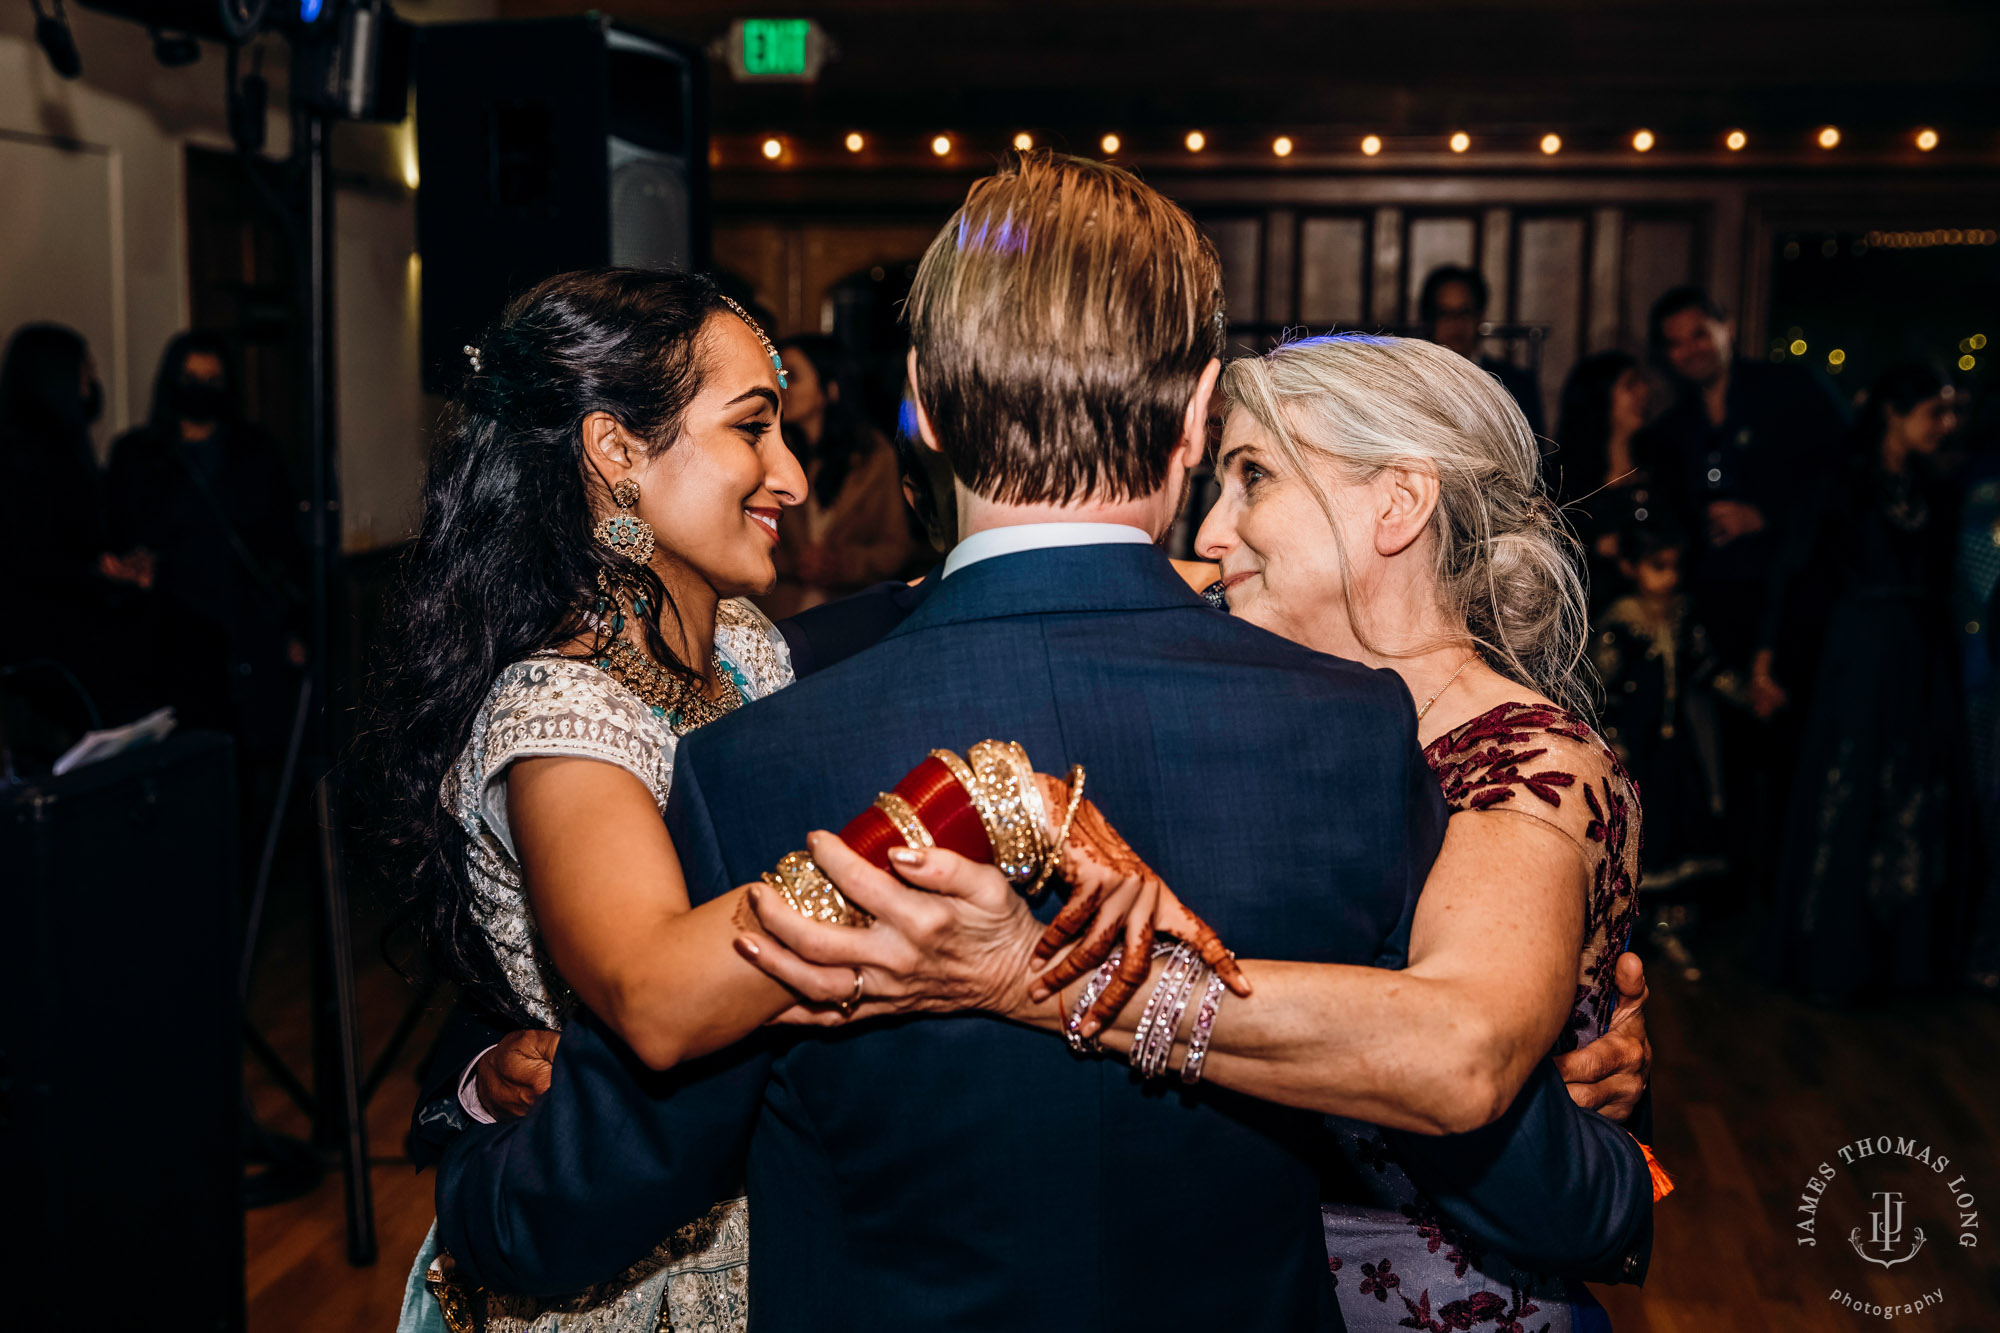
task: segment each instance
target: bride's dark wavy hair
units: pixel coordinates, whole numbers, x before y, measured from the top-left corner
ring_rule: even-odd
[[[609,505],[606,484],[584,455],[581,427],[587,415],[604,411],[657,452],[673,445],[702,378],[701,329],[725,304],[708,278],[678,272],[600,269],[558,275],[521,294],[479,339],[475,364],[447,400],[435,437],[419,533],[405,559],[390,622],[390,651],[375,685],[376,706],[355,767],[365,812],[364,845],[441,969],[476,1006],[519,1025],[531,1025],[473,915],[469,838],[442,803],[439,786],[468,740],[473,721],[500,670],[525,657],[591,635],[599,572],[621,578],[667,614],[678,614],[655,572],[612,553],[592,537],[593,512]],[[667,646],[653,617],[640,617],[652,658],[671,669],[686,670]]]

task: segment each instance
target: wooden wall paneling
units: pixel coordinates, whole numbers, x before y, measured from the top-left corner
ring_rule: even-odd
[[[1359,325],[1366,319],[1369,267],[1368,220],[1360,216],[1307,216],[1300,225],[1298,255],[1298,320],[1318,332],[1336,325]]]
[[[1621,297],[1623,211],[1614,207],[1594,209],[1591,219],[1588,296],[1585,351],[1591,353],[1618,347],[1621,342]]]
[[[1620,299],[1622,344],[1628,351],[1644,354],[1649,334],[1649,317],[1652,304],[1670,288],[1698,280],[1698,222],[1690,216],[1642,216],[1628,217],[1624,232]]]
[[[786,266],[786,233],[792,229],[775,222],[749,221],[718,221],[713,230],[712,247],[714,264],[748,283],[759,301],[780,321],[779,330],[784,330],[784,297],[787,289]]]
[[[1498,318],[1511,308],[1512,209],[1504,207],[1492,207],[1485,210],[1482,221],[1479,266],[1489,285],[1489,309],[1492,318]]]
[[[827,293],[835,284],[852,275],[869,269],[914,266],[937,234],[936,226],[887,223],[865,224],[815,225],[802,228],[798,273],[799,305],[797,325],[788,325],[788,332],[831,332],[833,310]]]
[[[1563,213],[1519,217],[1516,228],[1513,317],[1518,322],[1545,325],[1549,331],[1542,344],[1540,386],[1548,419],[1554,419],[1563,380],[1579,357],[1586,310],[1587,277],[1587,219],[1583,214]]]
[[[1266,215],[1264,225],[1263,297],[1262,301],[1263,323],[1291,325],[1297,318],[1296,292],[1298,217],[1293,209],[1274,209]]]
[[[1403,209],[1395,207],[1381,207],[1376,210],[1372,229],[1373,257],[1370,291],[1370,322],[1377,325],[1396,325],[1404,321],[1401,281],[1403,268]]]
[[[1424,281],[1431,271],[1442,265],[1475,267],[1479,260],[1479,218],[1475,215],[1419,215],[1408,218],[1405,247],[1404,307],[1408,320],[1420,319],[1419,295]]]
[[[1228,319],[1232,325],[1255,324],[1262,320],[1261,291],[1262,287],[1263,217],[1236,215],[1200,219],[1200,224],[1215,246],[1222,266]]]
[[[1749,225],[1747,203],[1741,186],[1719,192],[1710,215],[1706,284],[1711,295],[1739,317],[1738,346],[1760,346],[1766,335],[1768,308],[1767,278],[1755,228]]]

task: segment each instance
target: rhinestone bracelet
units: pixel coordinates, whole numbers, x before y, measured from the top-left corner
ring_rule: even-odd
[[[1155,958],[1164,948],[1172,953],[1153,988],[1134,1033],[1133,1044],[1128,1058],[1134,1070],[1144,1078],[1151,1078],[1164,1071],[1171,1052],[1173,1031],[1165,1020],[1177,990],[1185,985],[1192,971],[1194,956],[1184,945],[1156,946]]]
[[[1123,945],[1116,947],[1086,984],[1066,1019],[1063,1031],[1070,1048],[1079,1056],[1101,1052],[1101,1045],[1097,1038],[1084,1038],[1079,1030],[1084,1016],[1109,984],[1122,960]]]
[[[1226,990],[1225,984],[1220,974],[1211,972],[1206,990],[1197,1011],[1188,1040],[1188,1047],[1180,1074],[1182,1083],[1192,1085],[1200,1081],[1215,1019]]]
[[[1147,1077],[1165,1076],[1170,1070],[1173,1048],[1194,995],[1214,974],[1200,958],[1190,950],[1188,970],[1174,997],[1174,1003],[1165,1026],[1157,1064],[1149,1068]]]

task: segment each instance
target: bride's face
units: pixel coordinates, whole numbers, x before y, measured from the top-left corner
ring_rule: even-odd
[[[653,527],[656,537],[655,565],[670,582],[676,574],[698,577],[725,598],[769,591],[776,581],[774,553],[782,510],[802,502],[807,482],[779,430],[781,385],[768,355],[750,328],[732,313],[717,313],[704,328],[701,336],[702,386],[685,415],[679,438],[631,471],[642,487],[637,513]]]
[[[1353,582],[1356,602],[1376,578],[1375,539],[1369,516],[1375,506],[1374,484],[1350,482],[1331,466],[1316,469],[1312,480],[1330,500],[1340,543],[1311,487],[1284,459],[1265,430],[1248,413],[1237,410],[1226,419],[1216,462],[1222,493],[1196,537],[1199,554],[1219,564],[1230,614],[1323,652],[1356,657],[1358,647],[1350,625],[1347,585]]]

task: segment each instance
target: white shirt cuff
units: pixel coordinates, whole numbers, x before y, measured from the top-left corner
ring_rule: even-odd
[[[486,1110],[478,1094],[476,1078],[476,1071],[480,1060],[489,1052],[497,1047],[497,1043],[481,1051],[465,1068],[458,1085],[457,1098],[462,1108],[474,1121],[485,1124],[497,1123],[496,1118]]]

